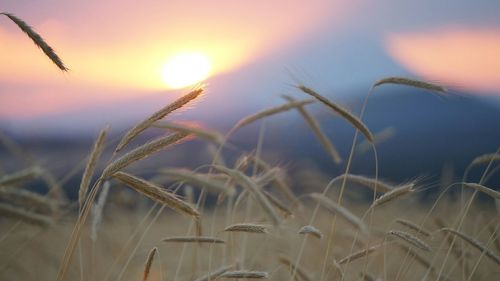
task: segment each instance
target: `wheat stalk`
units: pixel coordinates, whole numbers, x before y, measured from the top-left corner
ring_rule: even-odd
[[[500,257],[497,255],[492,251],[484,246],[482,243],[468,235],[454,229],[448,228],[443,228],[439,230],[442,231],[453,234],[454,235],[459,237],[483,253],[493,261],[500,265]]]
[[[175,194],[164,189],[150,182],[145,180],[123,172],[117,172],[112,175],[113,177],[126,184],[138,192],[152,199],[157,202],[161,203],[171,208],[176,211],[192,216],[199,219],[200,213],[195,208],[188,203],[178,198]]]
[[[304,106],[298,106],[297,109],[299,111],[303,118],[309,126],[312,131],[326,151],[332,158],[335,163],[338,164],[342,163],[342,159],[339,153],[333,144],[323,132],[317,120],[312,116],[308,113]],[[296,100],[289,96],[283,95],[284,98],[290,102],[294,102]]]
[[[34,31],[32,27],[27,24],[26,22],[10,13],[0,13],[1,14],[6,16],[12,21],[32,40],[36,46],[40,48],[49,59],[62,71],[68,71],[68,69],[61,60],[55,52],[52,47],[48,45],[45,41],[38,33]]]
[[[297,107],[306,105],[314,102],[314,100],[310,99],[306,99],[308,100],[303,100],[291,102],[275,107],[267,109],[246,117],[242,119],[234,126],[233,130],[235,130],[254,122],[265,117],[266,117],[280,113]]]
[[[193,242],[200,243],[204,243],[221,244],[225,243],[225,241],[221,239],[213,237],[203,236],[174,236],[170,237],[167,237],[162,239],[163,242],[170,242],[191,243],[195,243]]]
[[[136,125],[125,134],[116,148],[115,151],[118,152],[134,138],[143,131],[150,127],[154,123],[159,120],[163,118],[172,112],[182,107],[202,94],[203,90],[204,89],[200,88],[194,90],[178,99],[165,107],[156,112],[150,116],[146,119]]]
[[[324,195],[319,193],[312,193],[307,195],[321,204],[324,207],[333,212],[337,213],[353,225],[359,229],[364,233],[368,233],[368,229],[365,223],[358,217],[352,213],[347,209],[334,202],[328,198]]]
[[[81,180],[78,196],[79,205],[80,209],[82,208],[88,188],[96,167],[98,161],[102,152],[105,139],[109,129],[109,126],[101,130],[94,144],[92,149],[86,166]]]
[[[365,136],[368,141],[373,142],[373,136],[368,128],[360,119],[349,112],[345,109],[335,104],[326,98],[322,96],[313,90],[303,85],[299,85],[298,87],[301,91],[314,97],[321,102],[338,114],[346,120],[357,129]]]
[[[431,252],[431,250],[430,246],[422,240],[411,234],[406,232],[394,230],[389,230],[388,234],[396,237],[401,239],[414,246],[420,249]]]
[[[126,167],[132,163],[139,160],[147,157],[152,154],[168,147],[172,145],[177,143],[185,138],[190,135],[183,133],[177,133],[167,136],[158,138],[158,139],[149,142],[127,153],[114,161],[105,168],[102,174],[102,178],[106,178],[118,171]]]
[[[239,223],[237,224],[233,224],[228,226],[223,230],[225,231],[234,232],[238,232],[259,233],[267,233],[267,226],[265,225],[250,223]]]
[[[396,219],[396,222],[413,230],[416,231],[416,232],[428,237],[432,235],[427,231],[425,230],[421,227],[417,225],[410,221],[402,219]]]
[[[386,84],[392,84],[409,86],[413,87],[427,90],[440,93],[444,93],[448,90],[442,86],[418,80],[402,77],[389,77],[379,80],[373,84],[372,89],[381,85]]]
[[[301,234],[309,234],[314,236],[319,239],[322,239],[323,235],[320,230],[315,227],[311,225],[306,225],[301,228],[298,233]]]
[[[143,281],[147,281],[149,276],[150,270],[155,256],[158,251],[157,247],[154,247],[149,253],[144,267],[143,276]]]

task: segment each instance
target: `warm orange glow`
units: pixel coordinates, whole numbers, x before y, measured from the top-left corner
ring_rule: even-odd
[[[436,80],[452,86],[468,90],[488,92],[500,91],[500,57],[499,53],[500,47],[500,30],[484,30],[452,28],[431,32],[393,35],[388,38],[387,45],[390,54],[405,67],[419,75],[431,80]]]
[[[176,89],[183,88],[205,80],[208,76],[211,69],[211,63],[208,57],[201,53],[190,52],[188,53],[180,53],[170,58],[163,67],[161,75],[164,83],[171,88]]]

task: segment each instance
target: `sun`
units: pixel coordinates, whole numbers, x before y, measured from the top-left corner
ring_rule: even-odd
[[[205,80],[209,76],[211,68],[211,62],[207,55],[201,53],[189,52],[184,53],[180,53],[173,56],[167,60],[162,69],[161,76],[164,83],[169,87],[175,89],[183,88]]]

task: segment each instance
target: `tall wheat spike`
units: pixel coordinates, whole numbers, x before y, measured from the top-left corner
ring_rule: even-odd
[[[175,194],[164,189],[150,182],[145,180],[123,172],[118,172],[114,174],[113,173],[113,177],[126,184],[138,192],[154,200],[167,206],[176,211],[198,218],[201,214],[195,208],[188,203],[178,198]]]
[[[231,169],[221,166],[214,166],[215,169],[227,174],[231,176],[234,180],[242,185],[246,189],[253,193],[259,203],[271,219],[274,224],[277,225],[280,223],[280,219],[268,199],[250,178],[241,172],[236,170]]]
[[[290,269],[290,273],[296,272],[296,279],[306,281],[312,281],[313,279],[306,271],[299,267],[296,267],[292,261],[288,257],[284,255],[280,255],[278,258],[280,263],[281,263]]]
[[[42,170],[42,169],[36,166],[31,168],[26,169],[10,174],[5,175],[1,177],[0,178],[0,186],[10,186],[23,183],[29,181],[36,179],[41,176]]]
[[[147,157],[152,154],[166,148],[179,142],[189,135],[185,133],[176,133],[171,135],[159,138],[149,142],[127,153],[114,161],[107,166],[104,170],[101,177],[106,178],[118,171],[126,167],[134,162]]]
[[[50,217],[25,210],[21,208],[15,207],[4,203],[0,203],[0,215],[14,218],[19,219],[25,222],[32,224],[43,226],[48,226],[54,223]]]
[[[464,186],[470,188],[477,190],[483,193],[488,195],[494,199],[499,200],[500,200],[500,192],[499,192],[487,187],[480,184],[474,183],[464,183]]]
[[[368,228],[364,222],[357,216],[355,215],[347,209],[334,202],[328,198],[324,195],[319,193],[312,193],[307,195],[321,204],[324,207],[333,212],[337,213],[346,220],[359,229],[364,233],[368,233]]]
[[[57,54],[55,52],[52,47],[48,45],[45,41],[38,33],[34,31],[32,27],[27,24],[26,22],[10,13],[0,13],[1,15],[5,15],[7,17],[12,21],[32,40],[36,46],[40,48],[44,53],[60,70],[65,72],[69,70],[64,64]]]
[[[360,119],[349,112],[345,109],[329,100],[316,92],[310,88],[303,85],[299,85],[298,88],[303,92],[312,96],[324,104],[332,110],[338,114],[346,120],[357,129],[365,136],[368,141],[373,142],[373,135],[368,128]]]
[[[487,248],[480,242],[466,234],[451,228],[442,228],[444,229],[439,229],[441,230],[459,237],[477,249],[482,252],[493,261],[500,265],[500,257],[494,253],[494,252]]]
[[[191,101],[197,98],[203,93],[203,89],[199,88],[192,91],[185,95],[163,108],[153,114],[146,119],[136,125],[125,134],[116,148],[115,151],[118,152],[134,138],[143,131],[150,127],[154,123],[159,120],[163,118],[174,111],[182,107]]]
[[[228,266],[224,266],[216,270],[198,278],[194,281],[212,281],[218,279],[218,277],[226,272],[235,268],[235,265],[226,265]]]
[[[313,132],[324,148],[326,152],[330,155],[335,163],[338,164],[342,163],[342,158],[339,153],[335,147],[329,139],[323,132],[317,120],[312,116],[308,113],[304,106],[298,106],[297,109],[300,113]],[[294,102],[296,100],[289,96],[283,95],[284,98],[290,102]]]
[[[442,86],[435,84],[423,81],[408,78],[402,77],[389,77],[379,80],[373,84],[372,88],[374,88],[384,84],[390,84],[403,85],[418,88],[427,90],[440,93],[444,93],[448,90]]]
[[[94,144],[89,157],[87,164],[83,173],[78,195],[79,207],[82,208],[85,198],[85,196],[92,178],[95,169],[103,149],[104,143],[109,127],[106,127],[100,132]]]
[[[143,281],[147,281],[149,276],[150,270],[155,256],[158,251],[158,249],[159,248],[155,247],[149,252],[144,268],[143,275]]]
[[[265,117],[266,117],[280,113],[297,107],[306,105],[314,102],[314,100],[310,99],[306,99],[308,100],[304,100],[289,102],[285,104],[271,108],[267,109],[261,111],[246,117],[242,119],[234,126],[234,130],[242,127],[252,123]]]
[[[399,238],[416,247],[423,250],[427,251],[431,251],[431,249],[429,245],[420,239],[413,235],[409,233],[401,231],[393,230],[391,230],[387,233],[389,234]]]

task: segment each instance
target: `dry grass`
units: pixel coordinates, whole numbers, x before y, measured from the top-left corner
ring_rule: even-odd
[[[0,177],[0,280],[67,280],[190,280],[203,281],[225,279],[312,280],[372,280],[374,276],[384,276],[384,280],[439,280],[497,280],[498,251],[498,214],[478,204],[437,200],[434,206],[403,199],[414,190],[414,183],[397,186],[373,178],[350,174],[348,167],[343,175],[329,175],[333,182],[346,180],[341,189],[351,189],[351,182],[384,193],[373,202],[344,200],[334,191],[326,192],[331,186],[317,185],[301,186],[300,194],[295,194],[288,184],[293,178],[283,170],[264,162],[260,147],[254,155],[244,152],[232,167],[220,159],[203,167],[212,169],[207,173],[182,168],[164,167],[160,161],[156,168],[144,171],[143,179],[122,170],[135,163],[192,136],[222,145],[229,140],[214,132],[157,122],[164,117],[199,97],[204,90],[195,89],[137,124],[125,134],[95,183],[91,185],[93,174],[98,174],[97,164],[104,146],[106,130],[101,131],[92,149],[81,181],[78,201],[68,204],[40,194],[32,194],[23,187],[46,174],[30,161],[32,168],[9,173]],[[241,120],[233,130],[261,119],[293,109],[299,111],[334,162],[340,162],[340,157],[319,124],[303,107],[315,100],[296,101],[291,98],[286,104],[257,113]],[[318,100],[345,119],[373,145],[374,137],[361,119],[307,87],[299,86],[300,90]],[[177,132],[140,145],[120,156],[116,153],[123,149],[142,132],[155,124]],[[46,42],[22,20],[4,13],[26,33],[62,71],[67,69]],[[444,87],[413,79],[390,77],[376,82],[372,89],[387,84],[398,84],[443,93]],[[446,216],[448,220],[439,227],[447,236],[423,229],[426,221]],[[458,183],[484,193],[499,200],[498,192],[479,183]],[[473,160],[472,165],[496,162],[498,154],[487,154]],[[123,184],[138,192],[128,199],[134,204],[125,204],[118,198],[124,193]],[[392,229],[395,221],[410,229],[412,233]],[[207,193],[219,196],[214,204]],[[90,213],[93,219],[91,226],[85,223]],[[300,198],[312,198],[315,202],[301,202]],[[462,243],[455,243],[451,236],[460,238]],[[24,158],[23,151],[15,148],[17,154]],[[169,208],[186,216],[171,214]],[[78,262],[73,261],[74,252],[78,252]],[[330,225],[329,233],[319,231]],[[176,194],[186,194],[186,201]],[[152,267],[154,258],[159,267]],[[199,188],[199,192],[193,192],[193,187]]]

